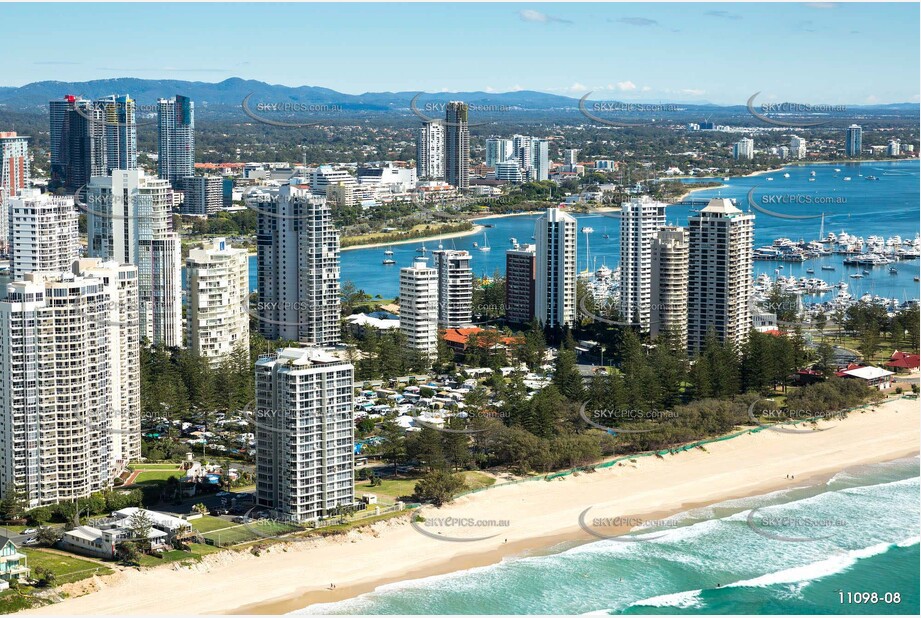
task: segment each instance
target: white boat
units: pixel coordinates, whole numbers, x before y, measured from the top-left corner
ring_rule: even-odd
[[[387,265],[391,265],[396,263],[395,259],[387,258],[382,261],[382,264]]]
[[[815,171],[811,171],[810,174],[811,177],[815,177],[816,176],[816,172]]]
[[[394,253],[392,249],[393,248],[387,248],[389,249],[385,250],[384,254],[388,256],[392,256]]]
[[[488,243],[488,239],[484,231],[484,241],[483,245],[478,247],[479,251],[484,252],[488,252],[492,249],[491,248]]]
[[[841,172],[841,169],[839,168],[835,168],[834,171],[837,172]]]
[[[785,178],[789,178],[790,176],[790,174],[789,173],[785,173],[784,176]]]
[[[421,247],[417,248],[417,253],[425,255],[424,254],[428,251],[423,242]]]
[[[850,181],[851,179],[851,177],[844,177],[843,180],[846,181]]]
[[[809,182],[815,182],[815,178],[814,177],[810,177],[809,180]]]
[[[773,181],[773,177],[767,177],[766,180],[769,181]]]

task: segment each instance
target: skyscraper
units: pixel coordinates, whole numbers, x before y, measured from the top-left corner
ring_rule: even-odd
[[[188,97],[177,95],[172,99],[159,99],[158,104],[158,173],[160,178],[168,180],[174,188],[179,189],[182,178],[194,175],[194,104]]]
[[[650,328],[650,334],[654,338],[667,332],[673,337],[676,348],[683,350],[687,347],[688,299],[688,262],[689,256],[688,233],[684,227],[667,226],[659,229],[652,244],[652,274]]]
[[[846,130],[845,156],[850,157],[855,157],[860,155],[862,150],[862,127],[856,124],[851,124]]]
[[[281,349],[275,354],[260,357],[255,366],[256,388],[256,408],[253,413],[256,442],[256,505],[275,510],[278,517],[297,522],[313,521],[338,512],[337,508],[352,506],[354,502],[354,429],[353,406],[354,367],[329,351],[311,347]]]
[[[651,292],[652,280],[652,244],[659,230],[665,223],[665,214],[666,204],[654,200],[647,196],[641,196],[623,204],[621,212],[620,243],[620,312],[623,320],[632,323],[639,323],[641,330],[648,331],[650,326]]]
[[[8,252],[9,199],[18,195],[27,185],[30,178],[30,164],[28,150],[28,136],[19,136],[16,132],[0,132],[0,253]]]
[[[62,100],[49,101],[50,139],[51,188],[74,192],[87,184],[93,176],[104,176],[107,172],[107,161],[105,125],[103,111],[89,100],[79,99],[72,95],[68,95]]]
[[[0,347],[0,494],[6,495],[13,489],[23,492],[27,506],[32,507],[79,499],[113,486],[115,478],[122,472],[129,460],[140,458],[140,386],[137,312],[131,298],[137,295],[136,268],[91,260],[82,260],[74,265],[74,273],[28,273],[24,280],[8,283],[6,299],[0,300],[0,330],[6,334]]]
[[[417,138],[417,154],[416,159],[417,177],[421,180],[442,180],[445,176],[445,125],[439,121],[427,121],[419,128]]]
[[[224,238],[216,238],[191,251],[186,259],[187,317],[187,340],[189,348],[196,354],[209,360],[213,367],[218,366],[235,352],[242,350],[249,352],[249,315],[246,309],[248,297],[248,252],[244,249],[232,248]]]
[[[806,139],[795,135],[792,135],[790,142],[790,153],[792,158],[797,159],[803,159],[806,157],[807,145]]]
[[[495,167],[498,163],[507,161],[512,155],[513,149],[512,140],[496,138],[490,138],[486,140],[486,151],[485,162],[488,167]]]
[[[250,207],[257,211],[257,260],[259,297],[257,308],[260,334],[269,339],[284,339],[322,346],[334,344],[340,340],[340,259],[339,232],[333,225],[331,213],[325,198],[313,195],[309,189],[285,185],[274,191],[252,195],[248,198]]]
[[[30,176],[31,169],[28,150],[28,136],[21,136],[14,132],[0,132],[0,203],[7,198],[14,197],[27,186]]]
[[[406,347],[419,353],[430,361],[435,358],[437,351],[438,321],[439,314],[438,297],[438,272],[433,268],[428,267],[424,258],[417,258],[412,266],[401,268],[400,273],[399,303],[400,309],[400,329],[406,340]]]
[[[733,157],[737,160],[753,160],[753,140],[750,138],[741,138],[733,147]]]
[[[152,343],[175,347],[182,346],[181,279],[181,248],[179,236],[172,231],[170,189],[168,181],[148,176],[140,169],[128,170],[114,170],[111,176],[94,177],[88,186],[85,208],[87,215],[87,255],[137,266],[139,283],[141,334]]]
[[[516,245],[506,251],[506,267],[505,314],[506,320],[511,323],[521,324],[530,322],[535,317],[535,291],[536,257],[534,245]]]
[[[101,111],[104,125],[107,170],[110,174],[114,169],[137,169],[137,140],[135,116],[135,102],[127,95],[111,95],[95,102],[95,106]]]
[[[533,181],[549,180],[549,142],[543,139],[533,138],[531,142],[531,159],[533,173],[530,179]]]
[[[469,148],[468,105],[462,102],[452,101],[446,105],[445,135],[445,181],[461,190],[469,188]]]
[[[699,213],[689,218],[688,335],[688,350],[692,355],[702,349],[708,332],[712,329],[721,341],[740,347],[747,339],[751,325],[750,301],[752,293],[753,241],[754,215],[737,209],[729,199],[713,198]]]
[[[538,218],[535,225],[536,263],[535,316],[545,327],[572,326],[576,318],[576,262],[577,242],[575,218],[557,208],[548,208],[545,214]]]
[[[27,273],[39,271],[56,273],[69,272],[74,262],[79,257],[78,214],[75,208],[73,198],[43,194],[37,189],[22,189],[17,197],[8,200],[11,280],[22,280]]]
[[[434,267],[437,271],[438,281],[438,324],[440,328],[454,328],[471,323],[472,301],[472,284],[473,276],[471,266],[471,256],[468,251],[460,250],[442,250],[433,251]]]

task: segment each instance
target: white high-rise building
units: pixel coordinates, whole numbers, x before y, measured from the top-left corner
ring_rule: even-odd
[[[275,354],[261,357],[256,364],[256,407],[254,414],[256,445],[256,505],[275,511],[277,517],[298,522],[314,521],[321,517],[333,515],[340,508],[354,505],[354,429],[353,406],[354,366],[327,350],[312,348],[284,348]]]
[[[577,243],[576,219],[558,208],[550,208],[538,218],[535,225],[536,265],[535,298],[535,316],[545,327],[572,326],[576,319],[577,302],[576,277]]]
[[[852,124],[846,129],[845,142],[845,155],[848,157],[855,157],[860,155],[862,151],[862,128],[860,125]]]
[[[652,244],[652,278],[650,324],[650,335],[655,337],[667,332],[671,334],[678,349],[686,349],[687,342],[688,296],[688,262],[689,256],[688,233],[684,227],[666,226],[659,230]]]
[[[549,179],[549,141],[532,137],[531,146],[531,162],[533,173],[530,180],[540,181]]]
[[[453,328],[462,326],[470,323],[472,318],[472,287],[473,275],[471,265],[471,256],[469,252],[464,250],[438,250],[433,252],[434,266],[438,274],[438,322],[440,328]]]
[[[399,303],[400,309],[400,330],[405,337],[407,347],[418,352],[430,360],[434,359],[437,353],[438,320],[439,316],[438,270],[428,267],[423,257],[415,260],[412,266],[401,268],[400,273]]]
[[[523,170],[527,170],[531,168],[532,164],[532,138],[524,135],[514,135],[512,139],[513,149],[512,158],[518,161],[519,167]]]
[[[158,172],[160,178],[168,180],[173,187],[179,189],[183,178],[194,175],[194,104],[188,97],[177,95],[172,99],[158,99]]]
[[[486,151],[485,162],[488,167],[495,167],[498,163],[506,161],[512,157],[513,149],[513,140],[497,138],[490,138],[486,140]]]
[[[0,301],[0,329],[6,335],[0,339],[0,495],[15,489],[22,492],[29,507],[74,500],[114,486],[114,481],[129,461],[140,458],[140,386],[136,267],[96,260],[76,261],[73,273],[28,273],[24,279],[7,284],[7,297]]]
[[[59,272],[70,271],[73,263],[79,257],[78,216],[72,196],[63,197],[43,194],[37,189],[22,189],[17,197],[8,200],[8,220],[9,227],[11,280],[21,280],[27,273],[36,271]]]
[[[182,345],[181,246],[179,236],[172,230],[172,201],[169,181],[145,175],[142,169],[114,170],[110,177],[94,177],[87,187],[85,209],[87,213],[87,255],[121,263],[138,266],[141,325],[141,333],[151,344],[177,347]]]
[[[283,339],[321,346],[336,344],[340,339],[340,260],[339,232],[333,225],[331,212],[324,197],[315,196],[308,189],[284,185],[276,191],[254,194],[248,198],[249,206],[257,211],[257,260],[259,300],[254,313],[258,313],[260,333],[268,339]]]
[[[804,159],[806,156],[806,151],[807,143],[806,139],[795,135],[792,135],[790,142],[790,156],[794,159]]]
[[[740,347],[747,339],[752,324],[750,302],[752,291],[754,215],[740,210],[728,199],[714,198],[699,213],[689,218],[688,337],[688,350],[692,355],[703,348],[708,332],[712,329],[719,340]]]
[[[187,343],[194,353],[209,360],[212,366],[218,366],[235,352],[242,350],[249,352],[248,271],[248,252],[244,249],[234,248],[223,238],[216,238],[191,251],[186,259],[188,312],[187,321]]]
[[[665,224],[665,214],[666,204],[654,200],[648,196],[642,196],[622,204],[620,235],[620,312],[623,320],[632,323],[638,318],[641,330],[648,332],[650,325],[652,274],[652,246],[658,232]]]
[[[752,160],[754,151],[753,147],[754,141],[750,138],[741,138],[733,147],[733,157],[737,160]]]
[[[441,121],[427,121],[418,129],[416,165],[417,176],[419,180],[442,180],[445,176],[445,127]]]
[[[901,155],[901,144],[899,140],[892,139],[888,142],[887,149],[887,156],[893,157]]]

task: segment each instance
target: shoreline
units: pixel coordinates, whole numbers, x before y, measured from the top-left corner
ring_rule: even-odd
[[[171,566],[142,571],[123,569],[114,575],[64,587],[71,596],[63,602],[28,611],[35,614],[168,614],[223,613],[275,614],[356,596],[388,583],[438,575],[496,563],[510,557],[549,552],[594,539],[578,526],[580,512],[593,507],[617,514],[659,519],[698,506],[790,487],[851,467],[917,455],[919,448],[918,404],[913,400],[897,399],[850,413],[846,419],[822,421],[823,431],[799,435],[763,430],[661,458],[643,457],[598,471],[544,481],[498,484],[485,491],[463,496],[436,511],[439,516],[509,521],[496,535],[468,542],[449,542],[418,532],[406,515],[336,536],[273,545],[256,556],[247,551],[216,553],[189,567]],[[800,479],[795,481],[784,478],[791,471]],[[539,511],[528,505],[541,504]]]

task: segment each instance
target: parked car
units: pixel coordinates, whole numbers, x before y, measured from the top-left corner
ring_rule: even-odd
[[[23,542],[23,545],[38,545],[38,541],[35,537],[31,537],[29,538]]]
[[[38,530],[34,528],[29,528],[24,530],[23,530],[22,534],[26,535],[38,533]]]

